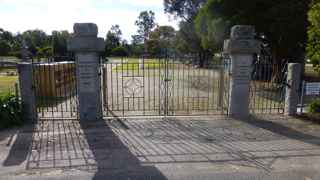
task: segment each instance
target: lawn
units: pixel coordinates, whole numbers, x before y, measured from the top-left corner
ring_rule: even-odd
[[[0,74],[3,73],[12,72],[16,73],[17,71],[16,67],[0,67]]]
[[[16,76],[0,76],[0,94],[6,93],[6,92],[10,91],[14,92],[14,86],[17,81],[18,81],[18,77]]]
[[[319,73],[317,73],[311,65],[306,65],[305,67],[305,71],[304,80],[311,82],[318,82],[320,81],[320,77]]]

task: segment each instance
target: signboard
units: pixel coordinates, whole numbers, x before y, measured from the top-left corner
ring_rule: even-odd
[[[306,83],[305,86],[305,94],[308,95],[320,95],[320,82],[315,82],[317,83]]]

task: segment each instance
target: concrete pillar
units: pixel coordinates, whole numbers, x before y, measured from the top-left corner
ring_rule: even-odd
[[[293,116],[297,114],[297,106],[299,102],[299,93],[301,78],[301,65],[298,63],[289,63],[288,68],[287,82],[285,98],[285,115]]]
[[[231,66],[230,89],[229,112],[229,116],[236,118],[245,118],[249,116],[249,90],[251,77],[253,54],[258,53],[260,50],[259,42],[254,39],[255,34],[255,30],[253,26],[242,25],[238,25],[231,28],[231,35],[230,39],[226,40],[224,44],[224,49],[225,53],[229,54],[231,58]]]
[[[100,65],[100,53],[104,51],[105,46],[104,39],[100,38],[97,38],[98,31],[98,27],[94,24],[90,23],[76,23],[74,26],[74,36],[68,40],[68,50],[75,53],[76,59],[77,82],[77,86],[79,107],[80,120],[90,121],[95,120],[102,118],[101,86],[101,79],[99,71]]]
[[[35,93],[33,83],[33,75],[32,64],[30,63],[18,63],[17,66],[19,77],[19,82],[20,90],[22,105],[23,117],[30,121],[34,121],[37,119],[36,102]]]

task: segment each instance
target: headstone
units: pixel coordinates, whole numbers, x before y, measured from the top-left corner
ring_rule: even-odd
[[[99,71],[100,63],[100,53],[104,51],[105,44],[103,38],[97,38],[98,30],[97,25],[90,23],[76,23],[74,26],[74,37],[68,40],[68,50],[74,52],[76,57],[77,84],[79,107],[80,120],[86,120],[86,121],[102,119],[101,87],[101,79]]]
[[[231,28],[231,35],[230,39],[226,40],[224,44],[224,52],[230,55],[231,61],[230,95],[229,106],[229,115],[236,118],[244,118],[249,116],[249,91],[251,76],[253,56],[254,53],[259,53],[260,49],[259,42],[254,39],[255,34],[255,30],[253,26],[242,25],[238,25]]]

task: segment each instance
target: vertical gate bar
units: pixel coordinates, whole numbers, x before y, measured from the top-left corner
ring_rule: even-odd
[[[41,81],[46,80],[44,79],[47,73],[45,72],[48,71],[49,76],[49,80],[51,80],[47,83],[49,83],[49,88],[55,91],[54,87],[52,86],[55,85],[56,81],[55,81],[54,77],[51,76],[55,75],[51,73],[52,69],[51,71],[51,66],[48,65],[46,69],[45,63],[44,65],[43,63],[42,67],[44,75],[45,75],[44,78],[41,78]],[[44,102],[46,106],[47,110],[47,114],[49,110],[48,106],[51,102],[56,108],[58,106],[56,101],[55,100],[51,100],[52,102],[49,101],[49,99],[48,95],[44,96],[45,93],[46,95],[47,88],[44,93],[44,94],[41,95],[44,97],[46,102]],[[55,114],[54,107],[54,106],[51,106],[52,115],[52,119],[54,116],[54,112]],[[47,87],[45,83],[44,86],[45,84],[45,88]]]
[[[300,113],[302,114],[303,113],[304,105],[304,101],[305,89],[306,83],[303,79],[302,84],[302,85],[300,97]]]
[[[210,81],[213,82],[211,88],[212,86],[212,92],[211,90],[212,94],[212,100],[211,105],[212,103],[212,109],[215,111],[219,109],[218,106],[220,106],[220,100],[219,96],[220,96],[222,92],[223,94],[223,90],[220,90],[221,87],[224,87],[220,84],[225,82],[219,82],[221,81],[220,76],[220,68],[218,74],[217,71],[214,70],[212,73],[213,79]],[[216,98],[215,99],[215,94],[218,97]],[[218,75],[218,79],[217,77]],[[222,97],[221,99],[223,99]]]
[[[256,113],[257,112],[259,108],[259,104],[256,103],[257,99],[256,97],[257,87],[257,80],[255,76],[253,76],[253,80],[251,84],[252,94],[253,104],[252,108],[253,106],[252,110],[253,108],[253,113]],[[254,73],[257,73],[258,69],[257,65],[255,63],[253,67],[255,69]]]
[[[106,78],[106,72],[105,67],[106,69],[106,64],[102,63],[101,65],[102,71],[102,90],[103,104],[102,102],[103,106],[103,117],[104,115],[106,103],[106,98],[107,100],[106,95],[106,82],[107,84],[106,80],[105,76]]]
[[[150,66],[153,61],[151,61],[150,63],[149,61],[147,68],[148,66],[147,70],[147,74],[148,84],[148,102],[147,100],[148,104],[148,110],[150,113],[151,109],[151,103],[150,88]]]
[[[179,111],[180,109],[180,67],[181,69],[180,59],[177,59],[177,65],[176,63],[177,69],[177,81],[178,79],[177,84],[178,82],[177,87],[177,107],[176,111]]]
[[[111,87],[110,91],[111,89],[111,107],[110,111],[113,111],[114,109],[114,95],[113,91],[114,87],[113,80],[113,68],[114,64],[112,61],[111,63],[110,76],[111,80],[111,84],[110,89]]]
[[[138,68],[136,69],[138,69],[137,73],[137,77],[140,78],[140,60],[138,63]],[[137,104],[138,102],[138,108],[137,109],[139,112],[140,108],[140,102],[139,95],[136,99],[138,100]],[[133,73],[135,71],[133,67]],[[142,60],[144,57],[143,55]],[[134,100],[135,102],[135,97]],[[135,61],[134,63],[136,63]]]
[[[181,65],[183,65],[182,70],[182,84],[183,82],[182,87],[182,111],[186,110],[185,109],[185,62]]]
[[[267,85],[268,91],[268,95],[269,105],[268,105],[270,109],[270,112],[272,112],[275,110],[272,107],[272,102],[273,104],[274,100],[278,100],[273,97],[272,81],[272,74],[271,70],[272,70],[271,64],[268,64],[268,72],[267,77],[268,87]]]
[[[106,116],[109,116],[109,98],[110,100],[109,91],[109,86],[111,86],[110,82],[109,84],[108,75],[108,70],[110,69],[110,65],[112,70],[112,64],[111,66],[109,62],[107,62],[105,66],[105,72],[104,76],[106,81],[105,82],[106,86],[105,89],[106,93],[105,98],[105,104],[106,102],[105,106]]]
[[[73,110],[72,102],[73,88],[73,80],[72,67],[72,63],[70,58],[70,62],[67,64],[68,70],[68,74],[69,90],[70,90],[68,95],[70,111],[70,117],[73,117],[73,112],[72,114]]]
[[[223,60],[222,58],[220,63],[219,70],[219,96],[218,105],[223,108],[221,108],[222,110],[222,114],[224,110],[222,109],[225,109],[221,106],[223,106],[224,90],[225,89],[224,86],[225,82],[224,81],[224,71]]]
[[[162,107],[161,100],[162,96],[161,98],[161,91],[162,91],[161,87],[162,89],[161,84],[161,77],[162,79],[161,75],[162,76],[161,72],[161,68],[159,68],[159,73],[158,71],[159,74],[158,79],[159,81],[158,82],[159,86],[158,84],[159,88],[158,96],[159,104],[159,114],[160,116],[162,112],[161,111]],[[159,62],[161,65],[161,67],[163,67],[163,63],[159,57]]]
[[[135,111],[135,94],[133,91],[132,104],[133,102],[133,108],[132,106],[133,109],[131,110]],[[132,77],[133,78],[135,78],[135,71],[133,70],[131,70],[133,74]],[[130,65],[134,66],[134,63],[133,63]]]
[[[146,104],[145,99],[145,60],[144,57],[142,62],[143,64],[142,68],[143,74],[143,99],[142,97],[143,103],[143,115],[145,115],[145,110],[146,112],[145,106],[145,102]]]
[[[201,104],[202,98],[200,94],[200,89],[203,87],[198,87],[197,92],[198,99],[198,103],[197,108],[198,106],[197,110],[200,111],[201,111]],[[202,81],[201,72],[202,67],[199,66],[198,69],[198,82],[200,85],[201,86],[202,85],[201,82]]]
[[[121,60],[121,71],[122,71],[121,75],[122,79],[121,77],[121,82],[122,88],[121,86],[122,92],[122,115],[124,118],[125,112],[125,105],[124,90],[124,70],[123,65],[124,67],[123,57]]]
[[[40,92],[39,92],[41,88],[40,83],[41,83],[39,77],[39,69],[32,61],[32,83],[33,89],[35,93],[36,105],[37,112],[37,116],[40,116],[40,113],[42,117],[44,116],[44,112],[42,110],[41,105],[42,103],[43,105],[42,100],[39,96],[40,94]]]
[[[171,107],[170,116],[172,112],[173,115],[175,111],[175,92],[174,94],[175,88],[175,74],[174,59],[172,59],[171,65],[171,69],[168,70],[169,71],[171,70],[170,77],[171,75],[170,79],[171,79],[170,81],[172,85],[170,94],[169,94],[172,101],[171,101],[172,103],[170,107]],[[172,96],[171,94],[172,92]]]
[[[57,100],[60,106],[61,112],[61,117],[63,118],[64,113],[63,112],[63,106],[64,102],[63,101],[60,103],[61,100],[60,100],[62,93],[62,87],[63,85],[61,81],[62,81],[61,73],[55,73],[54,77],[55,76],[57,75],[55,74],[59,74],[60,77],[59,78],[60,83],[59,81],[58,92],[59,92],[58,94],[60,95],[56,95],[55,99]],[[53,66],[59,69],[58,70],[57,72],[59,72],[63,71],[63,70],[60,65],[60,63],[53,64]],[[56,110],[59,111],[59,109]],[[56,87],[57,89],[57,86]]]
[[[155,97],[156,91],[156,76],[157,78],[156,73],[156,68],[153,68],[153,88],[154,86],[153,90],[153,94],[154,98],[153,100],[154,104],[153,102],[154,106],[154,110],[156,113],[156,95]],[[159,68],[160,69],[161,68],[160,63],[161,62],[157,61]]]
[[[187,87],[187,114],[189,114],[190,110],[190,101],[189,103],[190,99],[190,85],[191,87],[190,82],[190,69],[191,69],[190,65],[188,65],[187,80],[187,84],[188,82]]]
[[[263,113],[267,113],[268,110],[266,96],[267,98],[266,93],[267,93],[266,90],[267,87],[266,86],[267,72],[268,68],[267,70],[267,65],[265,62],[264,66],[263,79],[264,84],[263,82],[263,104],[264,108]]]
[[[207,105],[206,112],[207,110],[206,114],[209,115],[209,110],[210,96],[210,78],[211,80],[210,75],[211,69],[209,65],[208,64],[207,70],[207,74],[206,72],[208,79],[207,84],[208,82],[207,87]],[[204,76],[205,78],[205,73]]]
[[[39,98],[41,99],[41,103],[40,106],[43,112],[43,116],[47,115],[46,114],[45,110],[47,109],[48,112],[48,108],[49,107],[45,106],[47,100],[44,96],[45,92],[45,89],[43,88],[47,87],[43,84],[43,78],[45,77],[41,77],[41,74],[45,74],[45,70],[43,65],[42,67],[40,63],[38,65],[37,63],[39,74],[38,72],[39,80],[40,89]],[[51,83],[51,76],[49,76],[49,79]],[[52,115],[53,117],[53,113],[52,111]]]
[[[117,95],[116,101],[117,105],[116,103],[117,107],[116,109],[118,112],[120,107],[119,106],[119,79],[118,81],[119,77],[118,70],[119,63],[118,65],[118,61],[117,59],[116,66],[116,97]]]
[[[67,75],[68,69],[67,70],[66,65],[68,65],[67,63],[63,63],[63,68],[64,72],[63,70],[64,87],[64,93],[63,98],[65,102],[65,111],[67,114],[68,110],[68,102],[67,93],[68,91],[67,86],[69,82],[67,80],[68,73]]]
[[[130,76],[129,73],[129,62],[128,60],[126,64],[127,68],[126,67],[127,74],[126,72],[127,76]],[[130,110],[130,96],[127,98],[126,98],[128,102],[128,108],[127,108],[129,112]],[[127,84],[124,85],[127,86]],[[127,87],[126,86],[126,88],[127,88]]]

